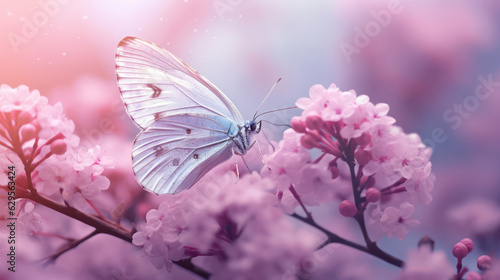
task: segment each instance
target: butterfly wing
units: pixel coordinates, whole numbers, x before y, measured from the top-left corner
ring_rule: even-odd
[[[211,83],[197,72],[174,55],[157,45],[134,37],[126,37],[118,44],[116,56],[116,71],[119,88],[128,113],[135,123],[142,128],[146,128],[156,120],[166,116],[188,113],[193,114],[212,114],[227,118],[241,125],[243,121],[241,114],[227,97]]]
[[[227,118],[212,114],[183,114],[179,115],[167,116],[157,120],[150,126],[139,134],[135,140],[133,154],[133,168],[136,176],[145,188],[157,194],[170,193],[176,193],[189,188],[201,178],[208,171],[221,162],[231,157],[234,144],[233,137],[239,133],[239,126]]]

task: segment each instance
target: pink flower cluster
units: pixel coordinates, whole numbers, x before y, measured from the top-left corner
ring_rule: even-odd
[[[158,209],[150,210],[146,217],[147,221],[133,237],[133,243],[138,246],[157,268],[169,267],[172,261],[195,257],[207,257],[207,270],[212,273],[212,279],[235,279],[239,275],[260,275],[254,279],[274,279],[287,273],[287,267],[297,267],[303,257],[311,254],[313,247],[311,233],[295,230],[283,214],[294,214],[296,206],[301,206],[308,216],[301,219],[314,223],[305,205],[319,205],[337,200],[342,201],[339,206],[340,213],[347,217],[367,217],[372,233],[383,231],[390,237],[405,238],[408,232],[407,226],[419,226],[419,222],[411,217],[418,203],[428,204],[432,199],[430,195],[434,181],[429,160],[431,153],[416,134],[405,134],[400,127],[394,126],[395,120],[387,115],[389,108],[387,104],[372,104],[366,95],[357,96],[354,91],[343,92],[333,85],[327,89],[318,85],[311,88],[310,97],[297,100],[298,107],[304,110],[301,116],[293,118],[291,123],[292,129],[286,130],[276,149],[263,156],[263,165],[260,174],[244,174],[239,180],[228,166],[219,166],[191,189],[175,196],[168,196]],[[317,159],[311,159],[315,152]],[[314,147],[320,150],[311,152]]]
[[[202,257],[200,266],[204,267],[213,274],[210,279],[237,279],[243,275],[253,275],[255,279],[281,279],[282,275],[295,267],[300,261],[311,253],[314,246],[310,233],[295,228],[284,215],[274,196],[269,190],[273,188],[271,180],[263,179],[257,172],[238,179],[234,172],[230,171],[222,175],[205,180],[184,193],[174,196],[170,196],[156,209],[149,211],[146,217],[147,221],[133,237],[133,244],[141,247],[143,252],[157,268],[171,265],[170,261],[194,257]]]
[[[395,236],[399,239],[404,239],[408,232],[407,226],[419,226],[419,221],[411,218],[415,208],[419,203],[428,204],[433,200],[430,194],[434,184],[434,177],[431,173],[431,165],[430,158],[432,150],[424,145],[417,134],[405,134],[400,127],[394,125],[395,119],[387,115],[390,107],[385,103],[373,104],[366,95],[357,96],[354,91],[342,91],[333,84],[327,89],[320,85],[313,86],[310,90],[310,98],[302,98],[297,101],[297,106],[304,110],[301,116],[293,118],[291,124],[294,131],[287,131],[276,153],[267,158],[271,170],[262,172],[275,180],[281,191],[293,184],[300,196],[305,198],[305,203],[313,204],[336,198],[348,199],[339,206],[343,216],[353,216],[366,208],[366,215],[374,233],[381,230],[391,237]],[[352,169],[352,178],[357,184],[357,190],[346,196],[346,186],[340,180],[334,181],[339,177],[349,178],[348,169]],[[318,159],[311,162],[306,149],[318,148],[322,153]],[[356,203],[349,202],[353,195]],[[309,196],[316,197],[310,201]]]
[[[90,200],[98,196],[101,191],[109,188],[110,182],[108,178],[101,175],[104,169],[113,167],[113,161],[108,157],[102,155],[99,145],[91,149],[82,148],[69,150],[64,154],[51,157],[44,161],[38,168],[38,179],[35,187],[43,193],[50,196],[60,192],[64,200],[71,205],[79,208],[83,208],[88,204],[86,200]]]
[[[40,95],[37,90],[31,91],[25,85],[14,89],[6,85],[0,85],[0,165],[2,173],[8,171],[7,166],[15,166],[16,174],[16,186],[19,193],[23,190],[35,190],[54,199],[76,207],[84,207],[89,206],[90,200],[109,187],[110,182],[102,173],[105,168],[113,167],[112,159],[102,154],[99,145],[91,149],[79,148],[79,137],[73,134],[75,127],[72,121],[65,117],[61,104],[49,105],[46,97]],[[24,211],[19,212],[23,227],[28,233],[40,231],[41,218],[35,211],[35,205],[29,202],[24,205]],[[5,177],[1,173],[0,184],[3,188],[6,184]]]
[[[418,250],[410,251],[404,268],[399,277],[400,280],[409,280],[426,279],[430,280],[453,279],[462,280],[460,279],[471,280],[491,280],[500,278],[500,272],[498,260],[494,259],[487,255],[480,256],[477,260],[477,267],[480,272],[472,271],[462,265],[462,260],[473,250],[474,246],[473,241],[468,238],[464,238],[453,247],[452,252],[453,256],[457,259],[456,272],[454,275],[452,266],[446,256],[445,252],[441,251],[433,251],[433,245],[425,244],[421,245]]]

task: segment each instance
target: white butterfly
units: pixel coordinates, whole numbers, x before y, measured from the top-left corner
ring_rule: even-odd
[[[118,44],[116,56],[116,74],[123,102],[130,117],[142,130],[135,139],[132,155],[134,173],[143,187],[157,194],[175,194],[189,188],[211,169],[231,157],[234,153],[242,155],[253,145],[253,136],[260,131],[261,123],[254,120],[244,123],[241,114],[229,99],[211,83],[196,71],[172,54],[156,44],[132,37],[126,37]]]

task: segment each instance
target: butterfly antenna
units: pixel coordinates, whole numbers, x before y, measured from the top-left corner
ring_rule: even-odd
[[[271,89],[266,96],[259,106],[254,115],[253,120],[255,120],[258,112],[259,110],[267,99],[277,84],[277,83],[281,81],[281,76],[274,84]]]
[[[284,126],[290,128],[291,128],[291,125],[287,124],[279,124],[275,123],[265,120],[260,120],[263,122],[268,123],[275,126]]]
[[[260,116],[262,116],[262,115],[274,112],[286,110],[293,109],[297,108],[297,106],[292,106],[294,107],[289,107],[277,109],[264,112],[254,117],[254,120]]]

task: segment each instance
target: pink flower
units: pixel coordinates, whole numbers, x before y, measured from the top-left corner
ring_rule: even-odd
[[[422,246],[417,250],[413,250],[409,252],[404,268],[400,275],[399,280],[419,280],[423,279],[430,280],[440,280],[449,279],[453,274],[452,267],[447,258],[445,253],[441,251],[432,252],[428,246]]]
[[[465,232],[471,235],[486,235],[496,231],[500,225],[500,207],[489,199],[483,199],[471,200],[457,205],[448,210],[445,216],[455,225],[459,228],[461,232]]]
[[[415,219],[410,219],[410,218],[416,208],[413,205],[407,202],[404,202],[397,208],[390,206],[385,209],[380,219],[380,222],[387,234],[390,239],[394,236],[401,240],[405,238],[408,233],[407,225],[408,226],[416,227],[420,225],[419,221]]]
[[[70,146],[77,146],[79,142],[79,138],[74,134],[75,126],[72,120],[67,119],[63,112],[63,108],[61,103],[56,103],[54,106],[48,105],[41,106],[37,111],[37,119],[42,130],[39,132],[40,138],[48,139],[57,134],[61,133],[68,139]]]
[[[318,113],[325,121],[338,121],[342,118],[348,117],[352,115],[354,111],[350,108],[353,106],[356,96],[354,91],[341,92],[335,84],[331,84],[329,88],[325,89],[322,85],[316,85],[312,86],[309,92],[310,98],[301,98],[295,103],[299,108],[304,109],[302,116],[305,118],[311,114]]]
[[[113,158],[104,155],[104,153],[99,145],[98,145],[93,148],[89,150],[89,154],[93,157],[94,161],[92,168],[95,175],[99,175],[103,172],[105,168],[109,169],[114,168],[114,162]]]
[[[330,157],[325,157],[318,163],[308,163],[304,164],[296,176],[292,183],[303,202],[307,205],[319,205],[334,200],[339,190],[337,186],[339,180],[332,179],[332,174],[328,168],[329,162],[333,159]]]
[[[265,179],[256,173],[244,175],[236,182],[235,173],[230,171],[219,177],[197,184],[180,196],[171,197],[156,210],[151,210],[147,215],[147,223],[139,228],[132,241],[135,245],[140,246],[156,267],[161,267],[173,260],[194,256],[214,256],[209,269],[213,279],[235,279],[242,275],[255,275],[260,279],[273,279],[281,277],[290,267],[298,264],[301,259],[309,254],[313,247],[309,233],[295,229],[285,217],[272,192],[272,180]]]
[[[14,89],[7,85],[4,84],[0,86],[0,99],[2,102],[0,106],[0,111],[7,113],[15,110],[22,111],[31,111],[40,100],[40,94],[38,90],[34,90],[30,92],[27,86],[22,85]]]
[[[363,173],[368,176],[379,172],[383,175],[389,176],[394,174],[397,170],[397,166],[394,163],[395,153],[393,145],[379,145],[381,146],[376,146],[372,149],[371,153],[372,155],[372,159],[367,165],[363,167]]]
[[[95,159],[91,153],[87,148],[81,147],[71,152],[70,155],[69,159],[70,159],[73,166],[74,170],[79,171],[83,170],[88,167],[92,166],[95,162]]]
[[[89,168],[84,170],[78,171],[73,181],[69,184],[65,186],[62,193],[64,200],[70,204],[74,204],[75,206],[82,207],[86,204],[85,199],[92,199],[96,197],[102,190],[106,190],[109,186],[110,182],[108,178],[104,176],[94,176]]]
[[[41,181],[36,184],[38,190],[47,195],[52,195],[58,191],[66,188],[74,182],[77,173],[73,169],[66,161],[62,161],[55,158],[50,158],[44,162],[38,167],[39,175]]]
[[[424,204],[428,204],[432,201],[432,197],[429,192],[433,189],[435,179],[434,175],[430,173],[431,171],[431,165],[429,161],[424,168],[414,171],[411,179],[405,182],[404,186],[408,192],[412,194],[414,204],[415,203],[419,202]]]
[[[360,102],[353,110],[353,114],[348,117],[343,119],[345,126],[341,129],[340,133],[342,137],[348,139],[352,138],[356,138],[362,135],[362,133],[366,131],[371,127],[372,123],[370,122],[368,113],[364,105],[369,101],[365,97],[367,96],[363,95],[355,99]]]
[[[24,231],[26,234],[31,235],[36,232],[41,232],[43,227],[42,226],[42,219],[40,215],[34,211],[35,205],[31,202],[27,202],[24,207],[24,209],[20,215],[18,219],[19,219],[19,229],[20,231]]]
[[[300,137],[302,136],[291,129],[287,129],[283,134],[283,140],[278,145],[278,147],[274,153],[270,154],[265,154],[263,159],[269,167],[263,166],[260,173],[265,177],[274,181],[274,185],[277,191],[285,191],[293,184],[298,175],[299,170],[304,166],[304,163],[310,161],[310,156],[306,149],[300,144]]]

